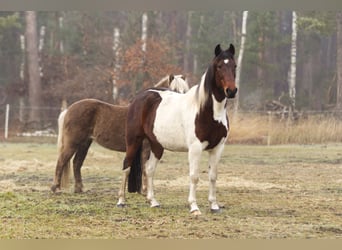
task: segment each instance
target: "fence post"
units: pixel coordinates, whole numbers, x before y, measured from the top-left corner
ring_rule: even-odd
[[[5,134],[4,136],[6,140],[8,137],[8,132],[9,116],[9,112],[10,108],[9,104],[6,104],[6,108],[5,123]]]
[[[267,146],[270,146],[271,142],[271,137],[272,121],[272,111],[268,111],[267,114],[268,112],[268,127],[267,142]]]

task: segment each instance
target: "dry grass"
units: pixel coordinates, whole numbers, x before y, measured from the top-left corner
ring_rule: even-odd
[[[337,143],[342,142],[342,121],[338,118],[332,116],[318,115],[310,115],[295,121],[281,120],[274,116],[270,117],[266,114],[242,113],[231,119],[231,131],[229,139],[231,143],[242,143],[265,144],[269,143],[274,145],[281,144],[310,144],[333,143]]]
[[[288,145],[272,146],[226,145],[219,167],[218,198],[220,203],[225,206],[221,214],[211,214],[208,208],[207,197],[208,193],[206,153],[203,157],[198,192],[198,202],[203,214],[199,217],[193,217],[189,214],[187,202],[188,188],[187,154],[166,152],[157,170],[155,186],[156,197],[162,204],[161,209],[150,209],[143,196],[135,194],[128,194],[128,207],[121,209],[115,207],[120,179],[123,154],[106,150],[96,145],[92,147],[82,170],[85,188],[85,194],[74,194],[71,189],[57,195],[51,193],[49,189],[53,178],[56,154],[56,148],[54,144],[0,143],[0,218],[1,222],[0,239],[47,239],[64,238],[83,239],[87,238],[106,239],[168,238],[175,239],[267,239],[342,238],[342,167],[342,145],[312,145],[308,146]]]

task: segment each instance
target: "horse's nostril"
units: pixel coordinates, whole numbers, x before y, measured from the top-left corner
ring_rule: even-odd
[[[226,97],[229,98],[234,98],[236,94],[238,89],[236,87],[234,90],[228,89],[226,91]]]

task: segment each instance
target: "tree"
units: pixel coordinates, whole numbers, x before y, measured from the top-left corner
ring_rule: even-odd
[[[29,122],[35,124],[35,128],[40,125],[40,118],[41,120],[40,114],[39,107],[41,107],[41,84],[39,64],[38,46],[37,39],[37,30],[36,11],[25,11],[26,29],[26,34],[27,52],[28,70],[29,80],[28,85],[29,83],[29,104],[30,108],[29,117]]]
[[[247,33],[247,28],[246,30],[247,25],[248,11],[244,11],[243,13],[242,20],[241,39],[240,49],[239,51],[237,63],[236,81],[236,85],[239,89],[240,85],[240,79],[242,64],[243,55],[245,46],[245,42]],[[234,107],[234,113],[236,114],[238,110],[239,100],[239,95],[237,95],[235,100]]]
[[[336,12],[322,11],[310,11],[306,12],[297,12],[298,41],[297,62],[297,75],[298,83],[296,87],[296,108],[324,109],[328,109],[336,106],[336,95],[337,91],[336,86],[336,40],[336,28],[337,24],[336,19]]]
[[[295,11],[293,11],[292,14],[292,29],[291,50],[291,61],[288,79],[289,90],[290,104],[291,109],[294,110],[295,106],[296,90],[296,69],[297,49],[297,44],[296,46],[297,40],[297,15]]]
[[[342,12],[340,11],[336,13],[337,31],[337,60],[336,64],[337,72],[337,96],[336,105],[337,109],[342,109]]]

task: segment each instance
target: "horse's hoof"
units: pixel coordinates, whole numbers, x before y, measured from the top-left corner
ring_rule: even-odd
[[[153,198],[150,202],[150,206],[151,208],[156,207],[160,207],[160,204],[154,199]]]
[[[117,204],[116,206],[119,208],[125,208],[126,206],[126,204]]]
[[[222,211],[220,208],[218,209],[211,209],[211,213],[218,214],[216,213],[221,213]]]
[[[54,185],[52,186],[51,187],[51,191],[56,194],[56,193],[60,193],[61,191],[62,190],[55,185]]]
[[[195,211],[191,211],[191,213],[193,216],[197,216],[201,215],[201,214],[200,210],[193,210]]]
[[[152,206],[151,204],[151,208],[160,208],[161,207],[160,204],[159,204]]]

